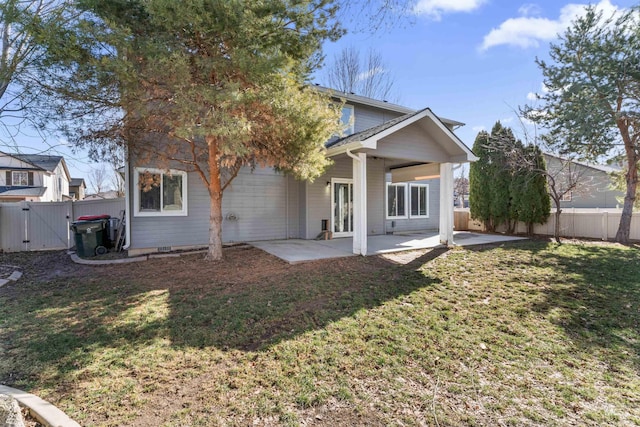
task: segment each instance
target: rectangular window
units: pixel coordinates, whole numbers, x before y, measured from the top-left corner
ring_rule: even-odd
[[[565,201],[568,202],[572,201],[572,192],[570,191],[562,195],[561,201]]]
[[[342,111],[341,122],[345,128],[344,127],[343,135],[346,136],[350,135],[354,133],[354,121],[355,123],[354,114],[354,107],[350,105],[343,105]]]
[[[166,171],[155,169],[136,168],[134,176],[136,192],[134,190],[134,212],[136,216],[183,216],[187,215],[186,191],[187,185],[187,176],[186,172],[174,170]]]
[[[406,191],[407,187],[405,183],[397,184],[387,183],[387,218],[391,219],[396,218],[407,218],[406,209]]]
[[[411,183],[410,186],[410,205],[411,203],[410,217],[415,218],[428,218],[428,184],[415,184]]]
[[[17,186],[29,186],[29,173],[26,171],[13,171],[12,174],[12,184],[10,185]]]

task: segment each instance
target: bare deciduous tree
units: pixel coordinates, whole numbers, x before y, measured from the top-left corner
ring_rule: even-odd
[[[108,186],[109,176],[109,172],[103,163],[95,167],[89,172],[88,177],[88,182],[89,186],[94,194],[98,195],[106,190]]]
[[[360,95],[376,99],[398,101],[393,91],[394,79],[384,62],[381,54],[371,48],[364,59],[360,56],[360,50],[352,46],[343,49],[340,53],[335,56],[333,61],[328,67],[326,73],[327,86],[342,92]]]
[[[576,158],[566,157],[562,157],[550,154],[546,151],[545,156],[550,162],[541,164],[533,157],[527,156],[524,151],[512,149],[509,141],[505,141],[502,148],[508,162],[512,167],[542,175],[546,178],[548,188],[548,192],[555,208],[554,238],[557,243],[561,243],[560,236],[560,218],[562,211],[561,203],[567,195],[575,195],[588,192],[593,185],[593,183],[590,177],[585,176],[586,168],[577,163]],[[529,146],[538,144],[530,139]],[[529,138],[525,130],[525,141]]]

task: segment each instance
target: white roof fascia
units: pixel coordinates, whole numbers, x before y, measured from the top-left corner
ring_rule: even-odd
[[[343,145],[333,148],[328,148],[326,152],[326,157],[333,157],[337,155],[346,153],[346,151],[350,150],[354,150],[364,148],[362,142],[356,141],[351,143]]]

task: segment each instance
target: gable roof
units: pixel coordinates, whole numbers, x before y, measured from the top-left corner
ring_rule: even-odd
[[[3,153],[7,156],[9,156],[31,165],[36,169],[50,172],[54,172],[58,165],[62,164],[67,180],[71,179],[64,157],[53,155],[31,154],[25,154]]]
[[[13,197],[39,197],[43,195],[46,191],[46,187],[32,187],[0,186],[0,197],[12,196]]]
[[[77,187],[84,186],[86,189],[86,185],[85,182],[83,178],[71,178],[70,182],[69,183],[70,186],[79,186]]]
[[[367,148],[375,148],[377,141],[410,125],[420,120],[429,119],[459,148],[464,152],[467,159],[466,161],[474,161],[478,159],[473,153],[457,136],[453,131],[445,125],[441,119],[437,116],[428,108],[427,108],[398,117],[378,125],[328,143],[325,145],[328,151],[328,155],[334,155],[350,149]]]
[[[551,157],[558,159],[562,161],[570,161],[575,164],[588,168],[599,171],[609,174],[616,172],[620,172],[622,168],[605,165],[595,164],[573,160],[568,159],[548,152],[544,152],[543,155]]]
[[[326,93],[336,98],[344,99],[345,101],[374,107],[386,110],[404,114],[416,113],[420,111],[383,100],[379,100],[355,94],[356,93],[346,93],[316,84],[315,88],[321,92]],[[440,117],[440,120],[445,123],[454,127],[464,126],[464,123],[454,120]]]

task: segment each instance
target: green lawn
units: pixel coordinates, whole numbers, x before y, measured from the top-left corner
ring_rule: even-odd
[[[25,276],[18,282],[0,288],[0,383],[27,390],[53,402],[82,425],[132,426],[185,425],[435,425],[640,425],[640,249],[610,244],[555,244],[538,240],[479,249],[433,250],[402,266],[382,257],[357,257],[290,266],[256,249],[228,249],[224,263],[208,264],[195,255],[127,265],[93,268],[71,264],[64,253],[0,254],[0,264],[23,265]]]

